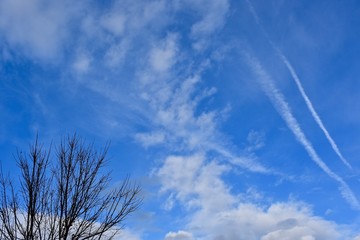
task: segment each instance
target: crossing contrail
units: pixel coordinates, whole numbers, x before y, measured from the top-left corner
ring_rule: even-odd
[[[350,169],[352,169],[352,167],[342,154],[340,150],[323,123],[319,115],[314,108],[312,103],[306,93],[303,87],[299,77],[295,70],[289,61],[286,57],[280,50],[271,40],[267,33],[263,27],[255,10],[253,6],[249,0],[247,0],[248,5],[252,14],[254,17],[257,24],[266,38],[269,43],[283,62],[290,73],[298,88],[306,104],[308,109],[311,113],[315,121],[323,132],[325,136],[330,144],[333,150],[338,156],[343,163]]]

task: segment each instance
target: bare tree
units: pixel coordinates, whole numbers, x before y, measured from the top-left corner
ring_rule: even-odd
[[[78,137],[74,135],[63,140],[56,150],[55,158],[51,155],[50,150],[46,151],[36,140],[32,146],[28,155],[19,152],[16,157],[21,171],[19,189],[14,187],[13,181],[1,171],[0,182],[0,239],[11,240],[21,239],[32,240],[62,240],[71,239],[75,240],[86,239],[112,239],[123,226],[124,221],[127,216],[138,208],[141,202],[139,185],[131,184],[128,177],[117,186],[110,187],[110,173],[104,173],[104,166],[108,147],[98,153],[92,144],[86,144]]]

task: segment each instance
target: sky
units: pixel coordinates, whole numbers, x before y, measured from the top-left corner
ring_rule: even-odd
[[[126,221],[126,227],[117,240],[167,240],[300,239],[305,240],[360,239],[360,160],[360,104],[360,62],[358,58],[360,51],[360,5],[358,1],[315,0],[311,1],[257,0],[111,0],[107,1],[33,0],[0,0],[0,159],[3,170],[15,176],[18,172],[14,155],[19,150],[27,150],[37,135],[45,147],[57,143],[65,136],[74,132],[100,147],[111,141],[107,170],[111,170],[114,183],[123,179],[129,174],[133,180],[141,185],[143,201],[141,208]]]

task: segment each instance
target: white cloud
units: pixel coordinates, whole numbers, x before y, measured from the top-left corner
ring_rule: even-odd
[[[176,59],[175,57],[178,51],[177,48],[177,38],[175,34],[170,34],[161,42],[156,44],[156,46],[151,50],[149,58],[149,62],[154,71],[162,73],[167,71],[176,63]]]
[[[191,31],[191,35],[195,40],[193,44],[194,49],[198,50],[202,50],[206,48],[209,42],[209,36],[223,27],[229,8],[229,4],[227,0],[217,0],[211,1],[201,0],[199,1],[191,1],[191,5],[199,12],[201,16],[201,20],[193,24]]]
[[[200,86],[203,82],[201,75],[208,65],[208,61],[195,69],[191,66],[185,65],[183,60],[187,58],[187,53],[182,49],[177,35],[169,34],[149,51],[149,58],[147,64],[138,72],[139,78],[139,87],[140,95],[147,105],[146,116],[152,124],[151,126],[154,130],[147,132],[142,132],[135,135],[136,139],[146,146],[162,144],[170,151],[176,150],[212,152],[217,154],[226,161],[251,171],[265,173],[271,173],[268,169],[255,162],[255,158],[242,156],[239,156],[228,149],[228,144],[231,145],[223,135],[218,131],[218,125],[223,122],[228,114],[229,109],[226,105],[223,109],[216,110],[199,111],[199,104],[209,99],[216,93],[216,89],[211,87],[203,89]],[[185,69],[188,71],[179,73],[177,69]]]
[[[229,4],[227,0],[220,0],[210,1],[203,0],[199,1],[192,2],[196,9],[202,13],[202,17],[200,21],[197,22],[192,26],[191,33],[194,37],[206,36],[212,33],[222,27],[224,23],[227,12],[229,8]]]
[[[116,36],[120,36],[123,34],[125,27],[126,21],[126,17],[122,14],[118,12],[114,12],[107,15],[106,15],[100,19],[100,25],[108,31],[112,33],[112,34]]]
[[[115,43],[109,47],[106,51],[105,56],[104,54],[105,61],[109,67],[118,67],[122,64],[126,57],[126,55],[130,47],[131,46],[127,40],[124,39],[118,43]]]
[[[212,144],[208,146],[209,148],[210,149],[215,151],[221,155],[234,165],[239,166],[243,168],[252,172],[254,172],[266,174],[277,174],[275,171],[270,168],[267,168],[256,161],[256,159],[251,156],[253,152],[252,153],[248,147],[244,148],[250,153],[250,156],[237,156],[235,155],[229,150],[219,144]]]
[[[197,177],[197,173],[199,170],[204,160],[204,156],[200,155],[191,156],[189,157],[171,156],[166,159],[164,165],[158,170],[158,175],[164,183],[162,187],[162,191],[172,190],[176,190],[177,198],[183,201],[193,192],[193,183]]]
[[[218,154],[231,163],[255,172],[270,173],[267,169],[260,164],[255,162],[253,158],[242,156],[238,156],[226,148],[226,138],[219,133],[218,129],[218,125],[227,114],[227,107],[222,111],[197,112],[198,104],[215,92],[212,90],[201,90],[197,88],[201,81],[200,77],[196,75],[185,79],[181,82],[173,82],[155,75],[156,78],[148,78],[142,82],[143,86],[143,98],[149,102],[152,111],[151,120],[154,126],[160,128],[154,132],[161,132],[161,138],[156,137],[156,140],[166,139],[165,144],[170,149],[185,149],[188,151],[212,151]],[[135,136],[139,140],[154,140],[153,131],[149,133],[143,133]],[[162,144],[164,141],[152,141],[152,143]],[[152,76],[148,71],[146,74]]]
[[[133,230],[129,229],[122,229],[114,238],[114,240],[140,240],[142,239],[140,235],[134,232]]]
[[[59,54],[62,47],[63,41],[67,36],[66,27],[67,22],[71,19],[71,11],[65,5],[55,1],[48,2],[40,0],[31,0],[27,1],[17,0],[5,0],[0,2],[0,35],[13,47],[18,47],[28,55],[31,56],[42,59],[53,59]]]
[[[137,31],[143,31],[149,34],[148,30],[151,29],[153,30],[161,28],[167,25],[170,20],[168,16],[169,10],[171,10],[171,4],[167,1],[162,0],[144,1],[121,0],[116,2],[115,7],[118,11],[124,11],[126,14],[128,19],[127,24],[127,28]]]
[[[100,10],[85,1],[79,1],[75,3],[71,1],[59,1],[31,0],[27,1],[15,0],[5,0],[0,2],[0,36],[6,40],[11,47],[31,58],[46,60],[63,60],[64,49],[71,51],[80,47],[95,50],[101,50],[107,62],[111,66],[121,62],[126,51],[125,47],[132,47],[128,44],[137,37],[142,36],[151,40],[153,33],[148,31],[148,27],[154,28],[161,28],[167,25],[168,20],[165,20],[171,7],[163,1],[115,1],[109,9]]]
[[[248,146],[246,149],[247,151],[252,152],[256,150],[261,149],[265,144],[265,137],[263,133],[252,130],[251,130],[248,135],[247,138]]]
[[[265,206],[245,201],[241,196],[231,194],[230,187],[226,185],[222,178],[230,169],[224,165],[221,165],[213,160],[207,160],[203,154],[185,157],[179,156],[174,156],[168,157],[158,171],[158,175],[162,185],[162,191],[170,192],[174,196],[177,203],[186,207],[188,215],[187,217],[186,232],[191,233],[194,239],[220,239],[233,240],[244,239],[248,240],[293,239],[316,239],[321,240],[350,239],[351,235],[341,226],[313,215],[311,209],[306,205],[302,203],[292,201],[275,203]],[[169,233],[164,239],[172,239],[166,237],[179,235],[174,233]]]
[[[92,60],[87,54],[83,53],[79,53],[76,57],[76,58],[73,64],[73,67],[76,72],[82,74],[86,73],[89,71],[91,62]]]
[[[207,239],[225,239],[229,240],[236,239],[245,239],[249,240],[256,239],[300,239],[308,237],[312,237],[316,239],[338,239],[340,235],[338,228],[334,223],[327,221],[313,215],[308,208],[295,203],[279,203],[270,205],[268,208],[258,206],[250,203],[240,203],[238,207],[220,212],[216,214],[199,211],[190,224],[194,229],[198,228],[202,228],[201,234]]]
[[[166,240],[192,240],[194,239],[191,233],[184,231],[181,230],[177,232],[170,232],[166,234],[165,239]]]
[[[135,135],[135,139],[140,142],[143,146],[147,147],[156,145],[164,143],[165,139],[165,134],[162,132],[153,132],[149,133],[139,133]]]
[[[202,69],[194,69],[192,59],[187,58],[186,66],[178,67],[185,72],[173,73],[174,66],[180,66],[184,57],[186,58],[186,47],[182,48],[180,40],[182,36],[177,32],[167,32],[167,36],[162,39],[165,27],[176,21],[172,16],[182,11],[197,11],[195,32],[207,33],[207,37],[222,25],[224,20],[218,21],[226,13],[227,1],[216,1],[211,4],[211,9],[207,9],[205,1],[171,2],[161,0],[149,1],[115,1],[104,8],[95,8],[93,4],[89,4],[85,1],[80,1],[75,4],[67,1],[53,1],[49,3],[43,0],[32,0],[28,1],[14,0],[5,0],[0,2],[0,34],[11,47],[22,53],[31,58],[66,60],[63,71],[66,75],[69,71],[77,78],[85,78],[80,74],[86,74],[87,81],[79,81],[79,88],[86,87],[112,101],[121,102],[121,107],[137,105],[131,109],[136,114],[150,113],[151,117],[156,114],[154,122],[161,120],[163,124],[169,123],[164,134],[166,139],[178,141],[181,137],[183,143],[196,147],[203,140],[210,137],[214,138],[215,121],[219,121],[224,115],[222,111],[204,112],[200,116],[195,116],[197,103],[215,92],[214,88],[198,90],[196,85],[201,81],[200,77]],[[142,105],[137,97],[138,93],[147,99],[152,106],[159,105],[153,112],[148,106]],[[149,81],[140,92],[135,93],[138,83]],[[141,81],[129,81],[132,77],[133,69]],[[118,101],[123,92],[132,92],[134,96],[124,97]],[[125,62],[132,70],[123,72],[121,68]],[[172,95],[188,102],[177,102]],[[62,58],[65,49],[70,55]],[[210,16],[217,16],[212,24]],[[185,93],[186,99],[180,95]],[[177,4],[182,5],[178,9]],[[173,104],[170,108],[167,104]]]

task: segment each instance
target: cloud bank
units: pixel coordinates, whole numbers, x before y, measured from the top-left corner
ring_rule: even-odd
[[[186,207],[187,214],[189,214],[186,231],[170,232],[163,239],[224,239],[228,240],[237,239],[257,240],[284,239],[335,239],[349,239],[352,237],[347,230],[334,223],[313,215],[311,209],[306,205],[300,202],[293,201],[273,203],[268,205],[255,204],[247,201],[239,195],[233,193],[227,184],[222,180],[222,176],[230,170],[229,166],[220,163],[213,159],[209,159],[204,155],[192,155],[188,156],[171,156],[166,159],[164,164],[157,172],[162,184],[162,191],[175,193],[176,204],[180,204]]]

